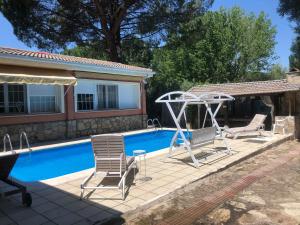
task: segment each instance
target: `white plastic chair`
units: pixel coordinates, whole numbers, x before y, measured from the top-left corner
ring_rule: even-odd
[[[282,131],[284,135],[286,134],[287,126],[288,118],[283,118],[285,119],[275,119],[275,122],[273,126],[273,134],[275,134],[277,128],[283,129],[282,130]]]

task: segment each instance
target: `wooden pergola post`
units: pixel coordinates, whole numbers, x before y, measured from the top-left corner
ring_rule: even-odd
[[[289,108],[288,106],[289,110],[289,116],[291,116],[292,105],[290,104],[292,104],[291,101],[291,94],[289,93],[287,93],[288,97],[288,102]]]
[[[201,124],[200,121],[200,108],[201,110],[200,106],[202,105],[197,105],[197,111],[198,115],[197,126],[198,124],[197,128],[199,129],[201,125],[199,124]]]

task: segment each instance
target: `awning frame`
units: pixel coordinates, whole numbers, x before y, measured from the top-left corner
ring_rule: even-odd
[[[35,75],[28,74],[10,73],[0,73],[0,83],[4,83],[25,84],[30,84],[51,85],[68,85],[73,86],[77,85],[77,80],[75,77],[71,76],[55,76]]]

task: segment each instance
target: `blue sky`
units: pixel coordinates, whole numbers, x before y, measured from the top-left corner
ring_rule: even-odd
[[[288,58],[290,54],[290,48],[292,41],[295,37],[291,23],[285,18],[280,17],[276,11],[278,6],[278,0],[220,0],[216,0],[211,10],[217,10],[221,7],[230,8],[234,6],[238,6],[242,8],[247,12],[252,12],[257,15],[262,11],[264,11],[272,21],[272,24],[277,28],[277,34],[276,39],[277,43],[275,51],[278,57],[277,62],[286,67],[288,67],[289,63]],[[27,46],[16,38],[16,37],[13,33],[13,29],[9,22],[5,19],[0,12],[0,22],[1,26],[0,33],[0,46],[16,48],[37,50],[35,47],[31,48]]]

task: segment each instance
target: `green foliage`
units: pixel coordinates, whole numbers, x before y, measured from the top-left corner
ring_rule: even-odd
[[[285,77],[285,73],[288,71],[279,64],[273,64],[275,65],[271,65],[270,69],[268,71],[260,72],[256,72],[248,73],[243,77],[243,81],[262,81],[273,80],[284,79]]]
[[[299,1],[295,0],[280,0],[278,11],[281,16],[287,16],[289,20],[294,22],[296,23],[295,30],[295,31],[297,35],[296,39],[294,40],[292,44],[291,49],[292,54],[289,58],[290,64],[290,68],[300,68],[300,6]]]
[[[264,14],[262,12],[257,18],[253,15],[245,15],[241,9],[236,8],[227,11],[223,9],[217,12],[207,12],[204,16],[195,18],[190,22],[181,27],[179,33],[171,37],[165,48],[156,56],[157,61],[161,61],[157,69],[161,74],[173,74],[172,78],[179,79],[187,79],[192,82],[203,82],[218,83],[232,81],[241,81],[246,74],[254,72],[260,72],[268,69],[274,56],[275,37],[276,31]]]
[[[289,58],[290,66],[291,70],[293,68],[298,68],[299,70],[300,66],[300,36],[299,36],[293,41],[291,49],[291,53],[292,53]]]
[[[213,0],[146,0],[142,1],[136,0],[96,0],[92,1],[72,0],[53,0],[49,1],[41,0],[1,0],[0,10],[13,26],[15,35],[22,41],[28,45],[52,51],[59,49],[65,49],[71,44],[77,46],[87,46],[92,47],[96,43],[100,43],[101,51],[98,52],[99,55],[105,54],[111,61],[121,61],[123,47],[121,43],[125,43],[128,38],[135,37],[144,40],[155,38],[161,39],[170,32],[176,32],[179,23],[188,21],[191,17],[202,14],[212,4]]]
[[[79,57],[91,58],[95,59],[108,60],[107,57],[107,56],[101,49],[101,44],[90,44],[92,45],[81,46],[77,46],[73,48],[65,49],[61,52],[62,54],[74,56]]]
[[[283,79],[285,78],[285,74],[287,71],[287,69],[282,67],[280,64],[277,64],[273,65],[270,71],[267,75],[268,75],[270,80],[274,80]]]
[[[148,94],[150,102],[163,93],[174,90],[185,89],[187,83],[191,86],[202,83],[218,83],[268,79],[271,77],[266,75],[266,71],[270,70],[274,56],[275,37],[276,31],[272,25],[270,20],[262,12],[257,18],[254,14],[246,15],[242,9],[236,7],[229,10],[221,9],[216,12],[208,12],[201,16],[195,18],[180,27],[177,33],[173,33],[169,38],[165,46],[155,51],[152,62],[153,68],[157,73],[149,83]]]
[[[124,40],[122,43],[123,50],[122,51],[122,62],[127,64],[145,67],[149,68],[151,66],[152,54],[153,56],[152,49],[152,44],[148,42],[145,42],[139,39],[133,37],[130,39]],[[66,49],[60,53],[70,55],[80,57],[92,58],[94,59],[109,60],[107,54],[101,50],[103,47],[101,43],[95,44],[84,46],[77,46],[73,48]]]
[[[122,62],[126,63],[127,64],[149,68],[151,67],[151,62],[153,55],[153,53],[152,46],[157,44],[155,44],[151,43],[147,41],[147,42],[137,38],[133,37],[129,38],[131,39],[127,39],[122,42]]]
[[[280,0],[279,4],[278,11],[281,16],[286,16],[290,19],[288,20],[294,21],[298,23],[300,23],[300,6],[299,1],[295,0]]]

